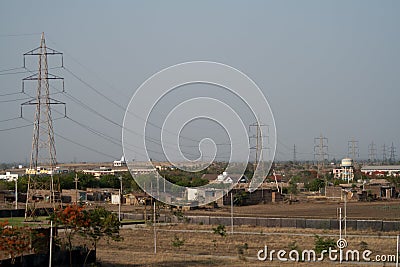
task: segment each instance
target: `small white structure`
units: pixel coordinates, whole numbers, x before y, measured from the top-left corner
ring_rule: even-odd
[[[216,180],[217,183],[222,183],[226,184],[231,183],[233,182],[232,178],[228,176],[227,172],[223,172],[222,174],[218,175],[217,179]]]
[[[190,201],[194,201],[198,200],[198,189],[194,188],[187,188],[187,200]]]
[[[111,204],[120,204],[120,195],[118,194],[112,194],[111,197]]]
[[[101,168],[97,170],[82,170],[82,172],[86,174],[90,174],[97,178],[98,178],[103,175],[114,175],[115,173],[115,171],[113,169],[109,168],[101,169]]]
[[[113,162],[113,166],[116,167],[120,167],[126,164],[126,161],[123,155],[120,160],[117,160]]]
[[[18,180],[18,174],[11,174],[10,172],[6,172],[6,174],[4,175],[0,175],[0,180],[5,180],[9,182],[12,182]]]

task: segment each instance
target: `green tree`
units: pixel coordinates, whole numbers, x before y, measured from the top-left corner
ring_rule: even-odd
[[[65,208],[57,210],[51,215],[51,219],[55,222],[56,225],[61,225],[65,228],[64,232],[66,237],[66,247],[70,252],[70,264],[72,264],[72,252],[73,246],[72,241],[74,236],[78,234],[90,241],[90,246],[85,261],[85,263],[91,251],[93,251],[96,247],[98,242],[101,238],[105,238],[117,241],[122,240],[119,234],[120,224],[117,215],[101,207],[97,207],[90,211],[86,210],[85,207],[74,205],[70,205]]]
[[[241,206],[245,204],[247,199],[249,198],[249,193],[244,191],[238,191],[233,197],[233,203],[237,206]]]
[[[305,185],[305,188],[309,190],[310,191],[319,191],[323,186],[324,188],[325,184],[324,180],[317,178],[313,180]]]
[[[79,178],[78,188],[82,190],[86,190],[88,188],[98,188],[99,186],[99,179],[95,178],[92,174],[78,173],[78,180]]]
[[[290,193],[290,197],[291,197],[293,193],[293,195],[297,195],[299,191],[298,188],[297,184],[296,179],[291,178],[289,182],[288,193]]]
[[[102,207],[98,207],[88,212],[87,216],[90,223],[88,226],[81,229],[80,234],[85,237],[88,237],[91,241],[91,248],[90,246],[85,261],[85,263],[91,251],[95,250],[97,246],[98,241],[103,238],[110,240],[117,241],[121,241],[122,239],[119,233],[120,227],[121,225],[116,214],[109,211]]]
[[[75,235],[84,229],[90,227],[90,222],[87,211],[83,207],[75,205],[68,205],[66,208],[62,209],[55,210],[53,214],[49,218],[54,222],[56,226],[61,225],[64,227],[65,239],[66,248],[70,253],[70,266],[72,266],[72,252],[73,248],[72,243],[73,236]]]

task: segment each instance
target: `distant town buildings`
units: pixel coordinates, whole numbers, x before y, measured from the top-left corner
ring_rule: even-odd
[[[397,177],[400,176],[400,165],[386,165],[376,166],[372,166],[366,165],[368,166],[364,166],[361,168],[361,172],[369,176],[393,176]]]
[[[4,175],[0,175],[0,180],[5,180],[9,182],[12,182],[18,180],[18,174],[11,174],[10,172],[6,172],[6,174]]]

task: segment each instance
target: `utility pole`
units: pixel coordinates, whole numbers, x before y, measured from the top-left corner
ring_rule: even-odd
[[[76,201],[76,205],[78,205],[78,184],[79,180],[76,172],[74,181],[75,183],[75,189]]]
[[[120,182],[119,197],[119,205],[118,214],[119,222],[121,222],[121,207],[123,198],[122,187],[122,176],[118,176],[120,177],[118,178]]]
[[[50,97],[49,80],[61,80],[64,89],[64,79],[48,72],[48,66],[47,55],[57,55],[61,56],[61,66],[63,61],[62,53],[47,47],[45,42],[44,33],[42,33],[40,47],[32,50],[24,54],[24,69],[25,67],[25,56],[38,56],[38,72],[23,79],[22,88],[23,93],[26,81],[37,81],[36,97],[28,101],[21,104],[21,118],[24,105],[34,105],[36,109],[34,117],[34,124],[30,162],[29,169],[27,170],[28,178],[28,182],[25,213],[25,221],[29,217],[35,217],[35,209],[41,207],[46,209],[51,208],[55,209],[55,202],[61,200],[60,193],[60,187],[59,180],[55,182],[53,176],[57,166],[55,143],[53,128],[53,124],[51,112],[51,105],[63,105],[66,113],[66,108],[65,103],[61,102]],[[43,182],[38,179],[37,174],[50,174],[50,182]],[[36,203],[32,198],[42,196],[43,200]],[[49,205],[45,203],[46,192],[48,192]]]
[[[18,182],[18,176],[15,180],[15,210],[19,209],[18,208],[18,184],[17,186]]]
[[[355,140],[353,136],[352,140],[348,141],[348,157],[352,158],[355,161],[359,156],[359,150],[358,141]]]
[[[390,156],[389,160],[392,165],[396,160],[395,157],[396,159],[396,149],[392,141],[392,144],[390,148]]]
[[[328,158],[328,148],[327,144],[328,142],[328,138],[324,137],[321,132],[320,137],[318,137],[314,138],[314,157],[317,161],[317,170],[318,168],[317,174],[318,179],[319,177],[320,172],[324,167],[325,162]]]
[[[377,149],[376,148],[376,144],[372,141],[368,148],[369,154],[369,159],[367,159],[371,162],[375,162],[376,160],[376,153]]]
[[[249,133],[253,132],[254,133],[254,130],[252,131],[253,128],[255,128],[255,134],[252,135],[249,137],[250,149],[255,150],[254,173],[257,168],[260,156],[261,156],[262,150],[268,149],[269,148],[265,145],[268,143],[269,134],[268,136],[269,130],[269,126],[265,124],[261,124],[258,121],[254,123],[249,125]],[[250,145],[254,142],[251,142],[252,138],[254,141],[255,139],[255,145]]]

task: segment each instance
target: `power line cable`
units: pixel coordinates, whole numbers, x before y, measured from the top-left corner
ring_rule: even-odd
[[[39,35],[42,33],[22,33],[20,34],[0,34],[0,37],[19,37],[28,36]]]
[[[27,97],[23,98],[14,99],[6,100],[1,100],[0,103],[5,103],[14,102],[18,101],[31,99],[31,97]]]
[[[32,123],[30,124],[25,125],[14,127],[2,129],[0,129],[0,132],[13,130],[27,127],[34,125]]]
[[[0,70],[0,74],[2,72],[14,71],[19,69],[23,69],[23,67],[16,67],[12,68],[4,69]]]
[[[54,135],[62,139],[78,146],[99,154],[110,158],[115,159],[115,157],[106,153],[100,151],[92,148],[88,146],[82,144],[64,136],[56,132],[54,132]],[[22,118],[25,120],[31,123],[31,124],[27,125],[30,126],[34,123],[25,118]],[[53,121],[57,120],[62,118],[56,118],[58,119],[53,119]]]
[[[10,93],[0,94],[0,97],[9,96],[23,93],[21,92],[12,92],[14,93]]]
[[[136,135],[142,138],[143,135],[123,126],[115,121],[110,119],[94,109],[89,106],[70,94],[66,92],[61,92],[56,88],[52,87],[59,92],[57,93],[62,93],[68,98],[82,107],[114,125],[119,127],[119,128],[127,130],[127,131]],[[63,68],[68,72],[75,78],[77,79],[89,88],[105,99],[119,108],[125,111],[125,108],[108,97],[102,93],[93,86],[92,86],[70,70],[63,66]],[[148,141],[161,146],[162,145],[166,146],[169,142],[164,142],[163,144],[157,139],[146,136],[144,138]],[[166,132],[170,132],[164,129],[157,125],[147,121],[148,124],[153,126]],[[182,136],[179,136],[183,139],[186,139],[194,142],[198,142],[198,140],[193,139]],[[146,119],[141,118],[137,115],[133,113],[129,112],[136,117],[142,120]],[[187,153],[188,155],[197,156],[196,154]],[[218,145],[231,145],[225,143],[223,144],[215,144]],[[154,151],[148,150],[160,154],[160,152]],[[179,152],[175,147],[172,148]],[[33,72],[25,67],[28,71]],[[182,145],[183,148],[187,146]],[[171,144],[174,145],[176,144]],[[194,146],[189,146],[192,147]]]
[[[0,120],[0,123],[14,120],[22,118],[20,117],[13,117],[15,118],[3,119],[5,120]]]
[[[120,109],[125,112],[126,108],[121,105],[105,95],[98,90],[96,88],[85,81],[66,67],[62,67],[75,78],[92,90],[99,95]],[[131,112],[128,109],[128,113],[129,113],[135,117],[145,122],[149,125],[161,130],[167,133],[175,135],[174,133],[166,129],[164,129],[156,124],[149,121],[143,118],[142,118],[136,114]],[[183,136],[179,136],[183,139],[185,139],[194,142],[198,142],[198,140]]]

